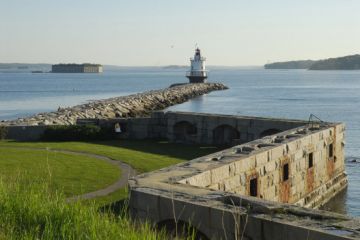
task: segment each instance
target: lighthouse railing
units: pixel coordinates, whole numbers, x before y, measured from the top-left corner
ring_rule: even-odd
[[[206,61],[206,58],[205,57],[201,57],[200,60],[202,61]],[[195,58],[190,58],[190,61],[194,61]]]
[[[186,74],[187,77],[195,76],[196,77],[207,77],[208,74],[206,70],[201,70],[199,71],[187,71]]]

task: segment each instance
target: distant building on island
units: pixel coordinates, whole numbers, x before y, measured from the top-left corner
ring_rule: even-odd
[[[207,76],[207,72],[205,68],[205,58],[201,56],[200,49],[198,48],[196,48],[194,58],[190,58],[191,66],[190,70],[191,71],[187,72],[186,76],[189,80],[190,83],[202,83],[206,82]]]
[[[99,64],[93,64],[85,63],[83,64],[58,64],[52,65],[52,73],[102,73],[103,71],[103,66]]]

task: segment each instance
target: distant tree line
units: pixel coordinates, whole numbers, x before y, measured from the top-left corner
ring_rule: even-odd
[[[265,69],[309,69],[311,66],[316,61],[308,60],[303,60],[299,61],[295,61],[281,62],[277,62],[264,65]]]
[[[310,60],[293,61],[283,62],[277,62],[264,65],[264,69],[297,69],[320,70],[360,70],[360,55],[356,54],[358,55],[353,55],[342,57],[325,59],[316,61]]]

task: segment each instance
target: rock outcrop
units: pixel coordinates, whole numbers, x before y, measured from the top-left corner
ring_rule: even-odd
[[[88,103],[67,108],[59,108],[57,112],[40,113],[27,118],[20,118],[16,120],[6,121],[2,122],[1,125],[68,125],[75,124],[77,119],[92,118],[100,118],[98,119],[136,117],[145,116],[149,115],[152,111],[161,110],[170,106],[188,101],[190,99],[217,90],[223,90],[228,88],[224,85],[219,83],[201,83],[199,84],[190,84],[178,85],[163,89],[150,91],[126,96],[111,98],[103,100],[99,100]]]

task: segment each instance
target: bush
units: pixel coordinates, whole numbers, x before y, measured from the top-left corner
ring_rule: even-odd
[[[5,126],[0,126],[0,140],[2,140],[6,138],[8,130]]]
[[[92,125],[64,125],[60,126],[49,126],[44,132],[42,139],[48,141],[88,141],[101,140],[114,139],[114,132],[109,128],[102,128],[98,126]]]

